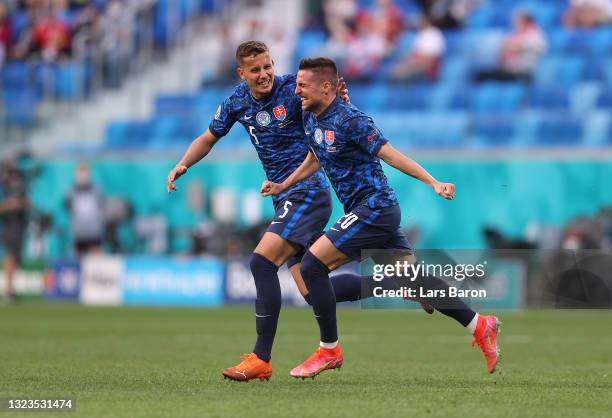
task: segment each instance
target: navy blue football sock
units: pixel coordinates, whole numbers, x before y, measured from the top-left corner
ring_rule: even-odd
[[[343,273],[331,277],[331,282],[337,302],[352,301],[356,301],[362,299],[362,280],[368,280],[368,277],[363,277],[357,274],[351,273]]]
[[[300,270],[309,294],[315,316],[319,325],[321,342],[328,343],[332,343],[338,341],[336,317],[336,300],[329,276],[329,269],[308,250],[302,260],[301,266]]]
[[[330,278],[336,299],[336,302],[355,301],[369,298],[373,296],[373,288],[379,283],[372,280],[372,276],[363,276],[352,273],[343,273],[333,276]],[[303,296],[308,305],[312,305],[312,304],[309,294]]]
[[[257,253],[253,253],[250,262],[251,271],[254,277],[257,294],[257,298],[255,303],[256,319],[257,340],[253,351],[261,360],[270,361],[273,342],[275,337],[279,315],[281,307],[281,294],[280,285],[278,277],[278,267],[273,263]]]
[[[444,290],[446,297],[419,298],[426,301],[439,312],[456,320],[465,327],[469,324],[476,314],[461,298],[448,296],[449,292],[449,286],[442,280],[434,276],[430,276],[420,275],[415,281],[413,286],[416,288],[421,287],[426,292],[430,290]]]

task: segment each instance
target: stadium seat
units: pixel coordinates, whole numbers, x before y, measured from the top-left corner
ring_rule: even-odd
[[[581,144],[583,130],[582,121],[579,119],[570,115],[562,115],[557,114],[545,117],[538,126],[535,145],[558,146],[574,146]]]
[[[0,67],[0,75],[2,82],[2,89],[18,89],[27,87],[31,80],[31,68],[28,63],[19,61],[15,61],[9,62],[3,67]]]
[[[571,86],[580,81],[585,63],[582,57],[567,55],[557,55],[553,56],[545,57],[539,65],[535,74],[535,79],[538,84],[554,84],[567,86]]]
[[[469,72],[470,70],[469,60],[462,56],[457,55],[449,58],[445,58],[442,62],[439,78],[441,83],[451,83],[456,85],[467,82],[470,76]]]
[[[478,113],[503,112],[514,112],[519,108],[525,92],[525,87],[520,84],[496,83],[480,84],[476,90],[475,89],[471,109]]]
[[[570,108],[573,114],[587,115],[591,113],[592,110],[596,108],[596,102],[601,90],[601,84],[596,82],[583,82],[578,84],[575,88],[570,91]]]
[[[566,89],[561,86],[546,86],[536,85],[529,92],[528,104],[532,107],[542,109],[569,109],[569,101],[567,89]]]
[[[19,89],[8,89],[3,92],[4,105],[4,109],[6,120],[9,124],[23,128],[26,128],[33,125],[37,120],[37,111],[40,101],[39,97],[36,91],[30,88],[23,88]]]
[[[430,86],[418,85],[416,86],[390,86],[385,89],[385,93],[382,105],[384,108],[396,110],[424,110],[428,108],[428,102],[431,90]]]
[[[584,123],[584,145],[595,146],[605,145],[606,143],[610,143],[611,118],[609,112],[605,111],[596,111],[588,114]]]
[[[473,123],[472,132],[474,139],[474,145],[479,146],[492,146],[494,147],[510,145],[511,141],[515,134],[516,119],[512,116],[506,115],[494,115],[475,117]]]
[[[608,87],[600,93],[598,98],[597,101],[597,106],[603,108],[612,108],[612,88]]]

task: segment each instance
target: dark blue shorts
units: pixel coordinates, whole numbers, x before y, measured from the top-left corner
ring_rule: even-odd
[[[292,193],[275,205],[276,214],[267,231],[274,233],[289,241],[303,248],[300,252],[288,260],[287,265],[290,267],[300,262],[306,250],[323,234],[332,210],[331,198],[329,189],[318,189],[314,190],[303,190]]]
[[[395,205],[390,207],[373,209],[362,204],[339,219],[325,234],[331,241],[337,249],[355,261],[361,261],[361,250],[372,249],[390,249],[399,250],[408,254],[412,254],[412,247],[400,229],[401,213],[399,206]]]

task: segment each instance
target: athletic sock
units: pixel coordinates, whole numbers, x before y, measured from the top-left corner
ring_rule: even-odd
[[[333,349],[337,347],[338,345],[338,341],[330,343],[320,342],[320,347],[327,349]]]
[[[255,303],[256,321],[257,339],[253,351],[261,360],[270,361],[273,342],[275,337],[279,315],[281,307],[281,294],[280,285],[278,277],[278,267],[273,263],[264,257],[256,253],[253,253],[250,263],[251,270],[254,278],[257,292],[257,298]]]
[[[466,327],[466,329],[471,333],[469,334],[474,335],[475,332],[477,327],[479,315],[480,314],[476,313],[473,318],[470,322]]]
[[[419,298],[426,301],[437,310],[441,313],[454,319],[461,323],[464,327],[468,326],[477,314],[459,297],[454,297],[447,296],[443,297]],[[442,280],[433,276],[428,276],[420,275],[414,282],[413,288],[420,287],[426,291],[433,290],[444,290],[444,294],[449,295],[449,286]]]
[[[362,282],[365,278],[357,274],[351,273],[343,273],[333,276],[330,278],[336,299],[336,302],[355,301],[362,299]]]
[[[363,276],[352,273],[343,273],[330,277],[330,279],[334,292],[336,298],[336,302],[355,301],[373,297],[373,287],[378,283],[373,281],[372,276]],[[308,305],[312,305],[309,293],[308,295],[303,296]]]
[[[329,276],[329,269],[308,250],[302,260],[301,266],[300,270],[306,286],[309,292],[309,296],[312,303],[314,313],[320,328],[320,341],[326,343],[335,343],[338,339],[336,317],[336,300]]]

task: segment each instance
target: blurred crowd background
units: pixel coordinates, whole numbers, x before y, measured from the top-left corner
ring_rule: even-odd
[[[612,173],[612,116],[612,0],[62,0],[0,0],[0,221],[9,271],[24,260],[55,260],[89,254],[210,255],[225,258],[251,253],[273,213],[271,203],[257,195],[263,174],[246,134],[237,126],[217,146],[206,163],[195,166],[179,184],[178,194],[165,194],[165,177],[190,142],[206,129],[219,103],[236,85],[234,49],[244,39],[259,39],[269,44],[278,74],[295,73],[300,58],[322,54],[334,58],[348,83],[351,102],[369,114],[394,145],[423,162],[435,176],[458,184],[458,199],[448,206],[412,180],[388,171],[404,211],[404,226],[418,248],[610,249],[612,242],[612,192],[605,186]],[[342,215],[337,204],[332,220]]]

